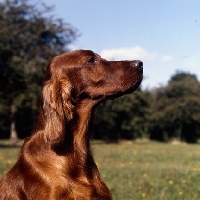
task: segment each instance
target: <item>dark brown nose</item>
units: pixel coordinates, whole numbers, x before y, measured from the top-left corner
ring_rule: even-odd
[[[136,60],[132,62],[134,63],[132,65],[136,68],[143,68],[143,62],[140,61],[140,60]]]
[[[138,72],[142,74],[143,72],[143,62],[139,61],[141,60],[136,60],[134,61],[133,61],[132,65],[134,65],[132,66],[138,70]]]

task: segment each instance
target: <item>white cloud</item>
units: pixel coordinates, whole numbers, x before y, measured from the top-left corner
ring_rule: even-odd
[[[170,55],[163,55],[161,58],[162,62],[169,62],[173,60],[173,57]]]
[[[146,51],[146,50],[139,46],[135,46],[137,47],[127,48],[122,48],[116,49],[104,50],[99,54],[104,58],[110,60],[147,60],[151,61],[156,59],[157,58],[157,54],[155,53],[150,53]]]

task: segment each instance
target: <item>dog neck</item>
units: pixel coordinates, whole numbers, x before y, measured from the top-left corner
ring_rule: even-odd
[[[92,116],[95,105],[94,101],[90,100],[86,100],[79,103],[78,102],[75,106],[75,110],[74,115],[72,120],[68,122],[66,120],[65,131],[65,136],[63,140],[58,144],[54,145],[53,149],[58,155],[62,154],[62,156],[69,156],[71,155],[73,151],[73,156],[77,157],[76,159],[80,160],[84,159],[84,160],[88,159],[88,156],[91,157],[90,143],[90,139],[92,130],[91,131],[92,124],[91,126],[92,120]]]
[[[82,104],[78,104],[76,110],[76,115],[72,121],[71,123],[72,133],[74,137],[75,146],[77,146],[86,151],[89,150],[90,143],[91,129],[92,125],[91,127],[92,120],[91,122],[94,107],[94,103],[89,101],[84,101],[86,102],[82,102]]]

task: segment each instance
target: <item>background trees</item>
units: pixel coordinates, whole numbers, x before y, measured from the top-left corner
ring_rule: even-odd
[[[96,122],[94,129],[94,137],[103,139],[118,140],[119,138],[130,139],[134,139],[139,137],[143,137],[148,135],[149,124],[148,121],[148,116],[150,112],[151,93],[148,91],[142,91],[139,87],[134,93],[125,95],[121,97],[111,101],[107,101],[99,106],[97,111]]]
[[[44,5],[37,7],[26,0],[0,0],[0,105],[0,138],[6,137],[10,136],[14,142],[19,137],[24,138],[30,133],[35,124],[37,119],[39,98],[40,90],[47,64],[54,56],[60,54],[69,50],[68,47],[78,36],[78,32],[74,27],[60,19],[56,19],[51,13],[51,8]],[[200,84],[195,75],[183,72],[177,72],[170,80],[168,85],[160,87],[150,91],[139,89],[133,93],[124,96],[112,101],[108,101],[100,105],[96,114],[94,130],[94,137],[100,139],[112,140],[125,139],[134,139],[140,137],[149,137],[153,139],[164,141],[168,141],[175,138],[189,142],[196,142],[200,135]]]
[[[167,141],[172,138],[178,138],[178,139],[193,143],[197,141],[200,132],[200,84],[197,79],[195,75],[183,72],[178,72],[170,79],[168,86],[158,88],[155,92],[154,96],[154,100],[152,104],[152,113],[151,118],[152,122],[151,139],[158,139]]]
[[[97,113],[97,118],[94,133],[96,138],[110,139],[114,139],[116,140],[120,138],[133,139],[140,137],[149,137],[151,139],[168,142],[173,139],[177,139],[191,143],[196,143],[200,135],[200,84],[195,75],[184,72],[176,72],[171,78],[167,86],[162,86],[151,91],[143,91],[139,89],[133,93],[119,98],[113,101],[109,101],[101,105],[100,106]]]
[[[0,3],[0,53],[0,109],[1,122],[0,131],[6,135],[9,128],[3,128],[10,117],[11,125],[11,136],[16,140],[16,129],[22,134],[21,137],[25,137],[32,127],[32,121],[35,121],[35,117],[31,118],[37,113],[38,105],[38,98],[46,66],[50,59],[56,55],[68,50],[68,45],[72,43],[78,36],[76,29],[69,24],[60,19],[55,19],[51,14],[51,8],[44,5],[39,9],[26,0],[5,0]],[[45,18],[46,14],[51,17]]]

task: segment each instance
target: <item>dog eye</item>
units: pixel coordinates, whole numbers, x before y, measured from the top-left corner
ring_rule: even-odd
[[[96,61],[95,57],[90,57],[88,61],[86,62],[89,63],[95,63],[97,60]]]

